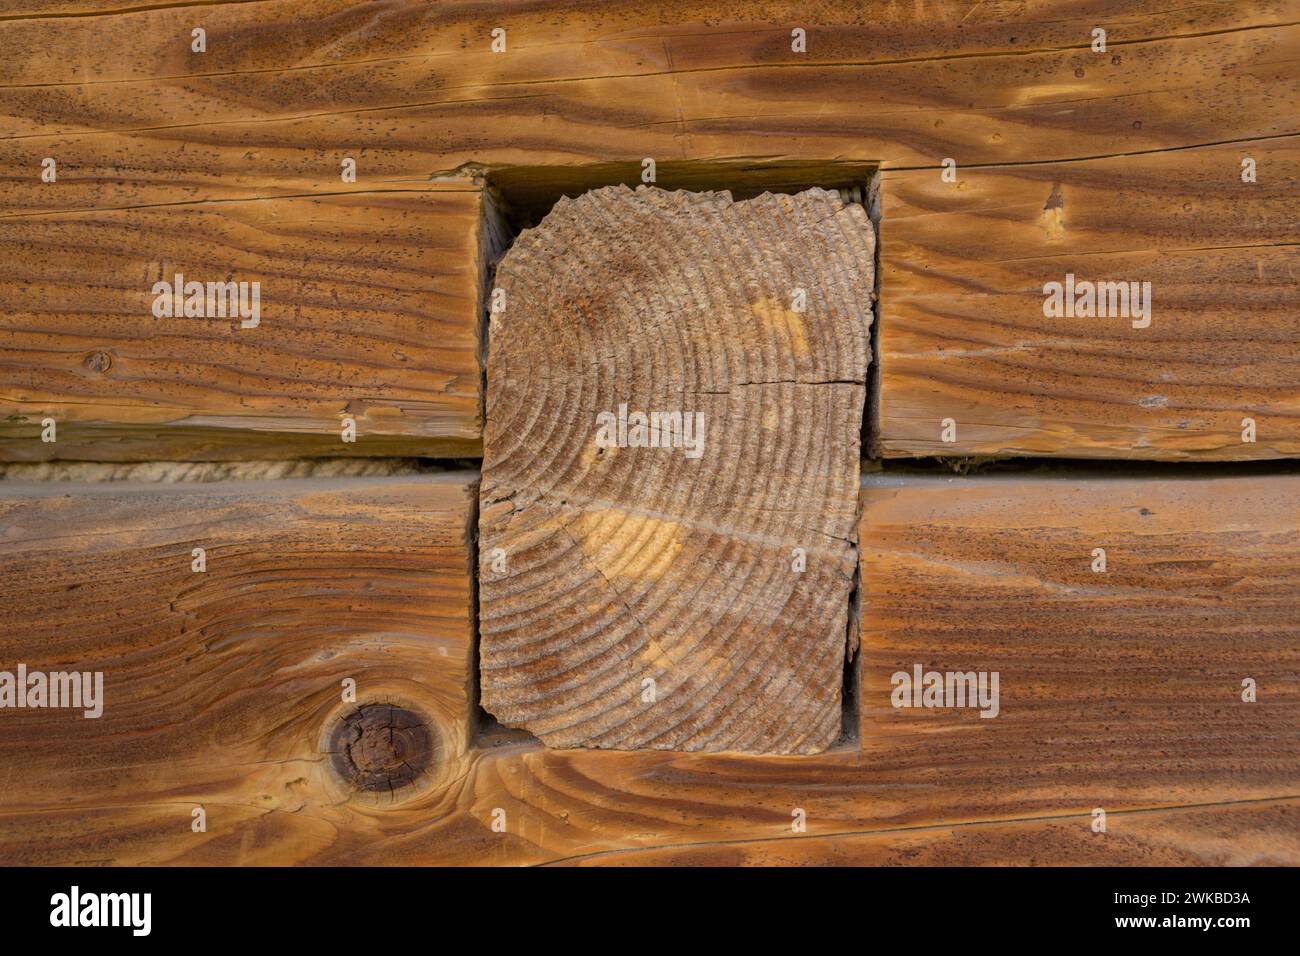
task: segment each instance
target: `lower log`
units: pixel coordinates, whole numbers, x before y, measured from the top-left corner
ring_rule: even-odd
[[[28,686],[27,706],[0,709],[4,740],[0,794],[0,861],[6,865],[92,863],[289,863],[370,838],[363,821],[426,792],[439,792],[465,771],[470,715],[471,567],[468,538],[477,478],[460,473],[425,476],[169,484],[0,482],[0,670],[12,675],[93,674],[101,689],[92,707],[52,707]]]
[[[1199,866],[1282,865],[1295,860],[1300,853],[1300,799],[1111,814],[1106,832],[1093,831],[1089,814],[1054,819],[920,827],[900,831],[720,843],[598,854],[565,861],[563,865],[582,866],[986,866],[990,864],[1024,866]]]
[[[467,477],[441,477],[326,482],[261,482],[256,496],[190,490],[186,508],[164,507],[174,489],[138,488],[139,504],[101,491],[92,499],[2,497],[6,594],[5,658],[51,667],[75,659],[111,658],[133,692],[108,702],[101,722],[59,714],[62,728],[9,711],[0,835],[0,860],[10,863],[497,864],[657,862],[1175,863],[1300,864],[1299,794],[1300,552],[1294,515],[1300,478],[1168,479],[868,478],[863,491],[861,736],[814,756],[548,750],[537,742],[480,736],[462,752],[454,745],[467,732]],[[127,608],[158,591],[189,613],[210,606],[180,584],[144,573],[172,553],[187,558],[194,537],[242,529],[243,584],[222,584],[224,613],[136,637]],[[891,676],[915,663],[937,670],[1001,670],[999,716],[987,720],[974,709],[893,709]],[[366,725],[398,731],[405,754],[424,747],[402,718],[339,707],[335,685],[354,673],[375,691],[358,702],[395,703],[425,715],[440,756],[435,780],[407,789],[388,752],[364,738]],[[35,636],[36,599],[54,600],[50,629]],[[1243,702],[1238,675],[1256,680],[1257,701]],[[207,809],[207,833],[191,832],[191,810]],[[1107,571],[1092,572],[1093,546],[1106,549]],[[340,740],[354,745],[353,769],[338,760]],[[122,737],[100,735],[115,710]],[[377,775],[399,789],[370,789]]]
[[[1086,796],[1103,809],[1122,794],[1147,805],[1175,805],[1300,794],[1300,476],[1215,479],[1001,477],[929,480],[879,476],[864,484],[862,531],[863,646],[861,712],[864,759],[900,779],[979,788],[981,805],[991,812],[1013,795],[1031,813]],[[949,700],[971,676],[1000,697],[988,705]]]

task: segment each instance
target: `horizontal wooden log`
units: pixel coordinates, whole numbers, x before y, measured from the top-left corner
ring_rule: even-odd
[[[100,655],[126,660],[136,682],[133,728],[152,713],[156,735],[120,739],[115,747],[157,747],[119,757],[65,743],[45,754],[28,734],[17,751],[43,774],[10,773],[0,825],[5,860],[65,862],[77,860],[366,864],[532,864],[557,861],[656,862],[1093,862],[1121,864],[1298,864],[1294,800],[1300,790],[1296,610],[1300,600],[1293,476],[1226,479],[902,479],[868,476],[863,496],[862,740],[813,756],[561,750],[485,735],[438,782],[392,801],[358,793],[339,801],[337,778],[312,746],[329,723],[335,683],[351,671],[391,665],[406,688],[382,688],[449,722],[466,704],[428,645],[397,659],[390,638],[351,645],[332,606],[308,638],[234,637],[246,615],[223,614],[204,628],[211,650],[171,636],[164,655],[123,641],[121,579],[102,569],[96,608],[63,600],[66,613],[49,619],[44,660],[74,661],[78,620],[104,620]],[[1000,670],[1000,714],[987,720],[975,710],[892,709],[892,674],[915,663],[934,670]],[[45,561],[23,558],[17,592],[30,595],[32,575],[44,572],[54,594],[90,579],[95,556],[75,534]],[[356,596],[403,615],[425,588],[365,592],[370,563],[355,573]],[[208,842],[169,832],[201,798],[209,808]],[[449,592],[427,626],[439,634],[465,599]],[[163,683],[175,663],[195,675],[184,694]],[[239,600],[263,615],[276,579]],[[285,546],[298,564],[319,551],[317,536]],[[24,636],[37,612],[22,603],[9,626]],[[183,559],[191,536],[183,524],[165,538]],[[249,640],[261,640],[275,670],[258,670]],[[285,507],[260,494],[252,514],[284,515]],[[41,509],[88,509],[73,499],[46,496]],[[367,478],[357,511],[390,485]],[[388,479],[403,490],[403,511],[423,479]],[[317,646],[353,654],[349,661],[317,661]],[[243,715],[221,736],[210,721],[227,712]],[[265,694],[283,683],[301,691],[293,703]],[[301,590],[291,596],[296,623],[312,602]],[[1257,680],[1256,704],[1242,701],[1242,676]],[[64,782],[74,761],[86,790],[71,792]],[[1092,573],[1092,548],[1105,548],[1108,571]],[[358,562],[329,557],[329,579]],[[280,524],[264,517],[267,540],[283,540]],[[1097,808],[1106,812],[1106,834],[1092,831]],[[169,527],[165,518],[138,518],[138,527]],[[436,691],[416,698],[410,674]],[[94,519],[116,528],[112,510],[98,509]],[[393,538],[397,517],[375,535]],[[157,567],[157,555],[125,566]],[[58,569],[78,554],[76,574]],[[208,701],[219,687],[234,697]]]
[[[476,480],[471,473],[443,475],[146,485],[0,482],[0,582],[5,598],[0,626],[0,720],[5,742],[0,761],[0,860],[5,864],[285,861],[367,840],[385,811],[428,792],[442,792],[466,771],[471,702],[471,562],[468,542]],[[101,673],[97,718],[81,708],[17,708],[4,692],[22,664],[33,688],[36,673]],[[199,547],[207,570],[193,570]]]
[[[837,10],[798,11],[808,50],[790,50],[793,14],[785,4],[761,5],[719,19],[708,3],[674,3],[671,23],[638,4],[616,5],[597,18],[563,7],[271,0],[202,10],[207,51],[190,49],[196,13],[184,7],[25,12],[0,21],[1,175],[6,185],[3,218],[72,211],[128,213],[173,204],[431,188],[445,178],[491,170],[529,205],[544,206],[556,189],[634,180],[642,157],[655,157],[671,182],[701,182],[695,163],[720,168],[800,169],[800,185],[837,185],[842,170],[877,163],[902,178],[886,179],[882,347],[887,349],[882,454],[933,454],[944,418],[954,419],[956,441],[939,453],[1244,458],[1296,455],[1294,376],[1280,357],[1296,339],[1289,312],[1296,212],[1284,190],[1295,164],[1273,153],[1250,194],[1201,147],[1267,151],[1298,132],[1289,96],[1300,76],[1295,1],[1135,11],[1122,2],[1048,2],[1011,14],[999,5],[957,2],[935,9],[888,8],[854,23]],[[273,420],[290,438],[277,445],[245,409],[233,423],[204,407],[196,429],[179,418],[163,433],[136,419],[126,431],[64,429],[69,453],[133,456],[184,444],[189,455],[346,453],[467,455],[479,449],[460,334],[434,340],[460,357],[432,356],[439,394],[383,394],[402,371],[387,369],[377,386],[391,416],[369,403],[370,447],[317,451],[342,402],[290,395],[292,422]],[[1080,277],[1098,267],[1151,274],[1159,309],[1173,309],[1183,329],[1165,323],[1134,344],[1081,328],[1050,336],[1027,323],[1046,266],[1062,275],[1082,255]],[[266,401],[268,371],[243,358],[236,366]],[[85,351],[69,374],[101,376],[105,352]],[[18,275],[42,275],[31,244],[17,246]],[[345,365],[339,378],[366,403],[361,370]],[[938,185],[942,159],[958,162],[962,181]],[[340,183],[339,162],[356,153],[358,182]],[[336,256],[349,238],[333,234],[313,249]],[[493,24],[508,30],[506,52],[491,52]],[[1166,226],[1188,216],[1175,232],[1143,229],[1150,212]],[[449,252],[433,270],[475,270]],[[59,162],[57,183],[40,180],[43,159]],[[1108,51],[1091,50],[1093,28],[1108,29]],[[1020,262],[992,261],[1003,246],[1020,247]],[[388,329],[366,371],[402,332]],[[1241,442],[1244,417],[1256,421],[1257,442]],[[1084,225],[1111,244],[1079,244]],[[286,348],[264,350],[285,368]]]
[[[765,840],[689,845],[644,850],[616,851],[572,858],[562,864],[574,866],[1002,866],[1274,866],[1292,864],[1300,855],[1300,800],[1289,799],[1251,803],[1111,813],[1104,832],[1094,830],[1090,813],[1057,819],[974,824],[952,827],[941,824],[887,832],[816,837],[790,836]]]
[[[259,458],[313,455],[415,455],[453,457],[478,454],[481,430],[479,340],[484,237],[478,188],[467,180],[458,187],[175,205],[44,216],[0,217],[0,255],[9,263],[0,288],[0,460],[40,460],[58,457],[103,460]],[[177,310],[174,290],[158,292],[157,282],[175,283],[203,285],[202,317]],[[238,312],[224,285],[209,303],[207,283],[245,282]],[[46,420],[55,422],[54,441],[47,441]],[[354,441],[343,434],[349,420],[355,425]]]
[[[0,83],[6,87],[0,134],[0,162],[10,205],[31,211],[337,190],[340,158],[364,150],[357,186],[418,182],[466,164],[551,166],[655,159],[854,159],[934,168],[946,156],[965,164],[1034,162],[1177,148],[1298,132],[1289,96],[1296,78],[1296,0],[1236,5],[1202,2],[1175,9],[1136,11],[1126,2],[1048,2],[1017,10],[971,1],[919,8],[897,6],[850,18],[839,7],[794,10],[784,3],[758,4],[720,15],[708,0],[673,3],[668,14],[635,2],[604,6],[599,16],[563,4],[497,5],[273,0],[263,3],[104,11],[101,15],[19,19],[0,23]],[[67,171],[54,190],[38,180],[41,159],[58,158]],[[1093,28],[1109,29],[1106,54],[1091,51]],[[191,29],[207,30],[207,52],[191,51]],[[806,53],[791,50],[795,27],[807,30]],[[493,53],[491,30],[506,29],[506,51]]]
[[[1089,799],[1103,809],[1123,793],[1152,804],[1210,803],[1230,792],[1255,799],[1300,794],[1300,535],[1296,521],[1300,476],[1209,479],[1014,477],[949,479],[873,476],[864,485],[862,528],[862,683],[860,701],[864,760],[901,780],[926,780],[982,788],[989,806],[1014,793],[1029,806],[1051,798]],[[974,673],[981,684],[999,674],[999,700],[976,706],[968,681],[965,707],[954,676]],[[942,694],[930,699],[931,673],[943,677]]]
[[[887,172],[882,177],[882,277],[879,412],[876,453],[886,455],[1037,455],[1162,459],[1246,459],[1300,456],[1300,321],[1295,292],[1300,269],[1300,136],[1265,141],[1078,162],[961,169],[951,183],[934,170]],[[1069,274],[1082,281],[1149,282],[1149,315],[1047,317],[1044,313],[1046,283],[1065,283]],[[1244,158],[1254,159],[1257,182],[1242,182]]]

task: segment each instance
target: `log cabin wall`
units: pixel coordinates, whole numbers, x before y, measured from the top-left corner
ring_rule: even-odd
[[[910,3],[262,2],[126,8],[97,0],[0,2],[0,771],[0,863],[91,864],[1300,863],[1300,198],[1300,4],[1290,0],[1143,6],[1111,0]],[[593,415],[640,408],[708,413],[703,448],[597,447]]]

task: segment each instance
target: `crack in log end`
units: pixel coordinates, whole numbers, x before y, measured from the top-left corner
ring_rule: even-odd
[[[839,737],[848,609],[856,559],[856,511],[862,422],[871,352],[875,233],[865,207],[823,187],[738,201],[728,192],[692,192],[615,186],[560,200],[536,228],[523,231],[498,267],[494,285],[502,294],[489,342],[487,418],[480,515],[480,682],[483,708],[503,724],[533,732],[548,748],[819,753]]]
[[[359,790],[374,792],[395,792],[410,785],[433,764],[434,744],[426,721],[410,710],[394,705],[369,703],[337,721],[331,733],[329,744],[331,765],[339,777]]]

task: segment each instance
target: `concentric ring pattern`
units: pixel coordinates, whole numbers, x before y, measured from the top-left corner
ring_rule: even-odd
[[[874,234],[865,209],[823,189],[735,202],[730,195],[610,187],[561,201],[537,228],[521,235],[498,267],[488,362],[488,397],[480,519],[480,652],[482,705],[505,725],[529,729],[551,747],[812,753],[826,748],[840,733],[847,616],[855,563],[860,441],[872,311]],[[665,425],[655,448],[639,445],[636,412]]]

